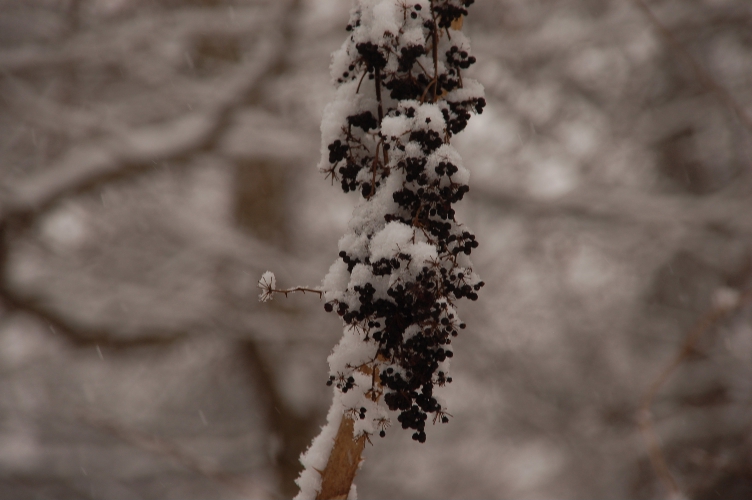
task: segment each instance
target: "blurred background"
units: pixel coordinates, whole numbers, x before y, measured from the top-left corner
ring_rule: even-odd
[[[318,285],[337,255],[337,246],[355,202],[317,173],[320,115],[334,93],[328,74],[329,56],[344,40],[349,0],[0,0],[0,499],[133,499],[282,498],[294,495],[299,455],[323,423],[331,399],[325,358],[341,336],[341,323],[311,294],[259,304],[256,282],[265,270],[275,271],[279,286]],[[470,71],[486,87],[488,106],[455,141],[474,177],[457,216],[479,235],[474,264],[487,284],[479,301],[459,306],[468,328],[457,343],[452,384],[443,391],[454,419],[430,429],[427,444],[418,444],[397,427],[365,449],[366,461],[357,479],[360,498],[751,498],[752,487],[752,308],[738,300],[752,285],[752,128],[742,115],[752,116],[752,5],[746,0],[652,0],[653,20],[635,0],[489,0],[477,2],[465,23],[478,62]],[[681,351],[680,362],[652,400],[654,431],[668,471],[652,464],[637,412],[651,385]],[[692,331],[701,335],[681,352]]]

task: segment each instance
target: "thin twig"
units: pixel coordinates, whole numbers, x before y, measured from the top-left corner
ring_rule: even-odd
[[[438,88],[438,41],[439,29],[438,25],[436,21],[436,15],[432,4],[431,6],[431,11],[433,20],[432,39],[432,56],[434,67],[433,90],[433,101],[431,102],[436,102],[439,96],[438,95],[437,86]]]
[[[654,14],[644,0],[633,0],[633,2],[646,16],[651,23],[668,43],[675,52],[685,59],[692,69],[698,79],[705,89],[717,95],[724,105],[734,112],[742,125],[746,129],[748,133],[752,134],[752,120],[746,113],[742,107],[724,87],[720,85],[717,81],[692,55],[678,39]]]
[[[273,274],[269,273],[265,273],[258,282],[258,286],[262,291],[259,297],[260,301],[265,302],[272,299],[274,294],[284,294],[286,298],[290,293],[299,292],[305,293],[308,292],[318,294],[320,299],[323,295],[324,291],[320,288],[314,288],[302,286],[298,286],[286,289],[279,289],[275,288],[276,280]]]
[[[744,306],[752,302],[752,291],[748,291],[729,303],[719,303],[704,315],[700,319],[690,331],[678,351],[673,358],[652,382],[642,400],[638,414],[638,423],[646,443],[652,465],[656,473],[669,491],[670,498],[674,499],[683,498],[679,485],[671,473],[669,469],[656,432],[652,412],[652,407],[657,394],[676,370],[691,354],[700,338],[709,330],[721,321]]]
[[[381,127],[381,123],[383,120],[383,110],[381,90],[381,74],[379,66],[375,66],[375,91],[377,99],[378,105],[378,110],[377,108],[379,123],[379,127]]]
[[[322,290],[306,287],[300,286],[295,287],[287,289],[271,289],[270,291],[274,293],[284,294],[286,298],[289,293],[299,292],[306,293],[306,292],[315,293],[322,297],[323,293]]]

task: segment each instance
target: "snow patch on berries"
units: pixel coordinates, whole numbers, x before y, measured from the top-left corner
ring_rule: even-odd
[[[406,248],[409,244],[410,240],[414,238],[414,229],[410,226],[400,222],[394,221],[389,223],[382,229],[372,237],[370,244],[370,254],[372,260],[378,260],[384,258],[392,258],[399,252],[401,248]]]
[[[361,366],[375,356],[376,346],[370,343],[364,342],[361,334],[351,327],[346,327],[344,335],[331,354],[328,359],[331,374],[337,378],[346,373],[350,376],[357,372],[352,368]]]
[[[411,269],[415,274],[419,273],[421,269],[427,265],[438,261],[438,253],[435,246],[426,242],[418,242],[408,247],[408,253],[411,257],[411,261],[410,263]]]
[[[482,84],[476,80],[467,78],[463,82],[463,87],[454,89],[445,96],[447,102],[464,102],[479,98],[484,95],[484,88]]]
[[[364,14],[361,20],[361,24],[371,28],[362,30],[362,35],[361,40],[381,40],[388,36],[393,36],[398,33],[400,27],[397,18],[397,4],[393,2],[387,2],[376,0],[365,0],[363,3],[363,10]]]
[[[387,116],[382,121],[381,133],[386,137],[390,137],[395,139],[408,133],[411,129],[413,120],[410,119],[403,115],[398,116]]]
[[[322,285],[322,289],[324,292],[324,298],[328,301],[337,298],[336,294],[342,290],[346,289],[350,278],[347,266],[343,260],[339,259],[332,264],[328,273],[323,280]]]

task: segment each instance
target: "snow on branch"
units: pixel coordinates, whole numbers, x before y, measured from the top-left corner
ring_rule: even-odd
[[[228,80],[217,99],[206,109],[198,111],[165,123],[112,133],[102,138],[72,149],[56,163],[36,174],[5,188],[6,192],[0,200],[0,213],[4,218],[11,214],[24,214],[44,209],[63,197],[89,189],[109,180],[136,170],[153,167],[156,162],[187,155],[198,150],[215,139],[225,127],[229,116],[237,106],[257,85],[277,60],[277,44],[273,38],[260,42],[257,59],[240,70]]]
[[[404,429],[412,429],[412,439],[425,443],[427,420],[449,422],[445,404],[433,390],[451,382],[448,360],[454,356],[452,341],[465,326],[455,310],[460,298],[476,300],[483,283],[473,269],[469,256],[478,245],[475,235],[456,220],[454,206],[468,192],[469,172],[450,142],[485,105],[482,86],[462,73],[475,62],[468,40],[459,29],[471,0],[354,0],[345,43],[332,57],[331,74],[337,89],[336,99],[325,108],[322,124],[322,155],[318,168],[332,183],[337,182],[345,193],[357,192],[362,200],[354,212],[347,232],[339,243],[339,255],[320,287],[327,312],[336,312],[344,321],[344,336],[329,358],[330,374],[327,384],[334,387],[334,400],[324,429],[301,459],[305,468],[297,482],[301,489],[298,498],[355,498],[353,482],[365,441],[375,434],[385,435],[393,411]],[[274,295],[296,290],[277,290],[273,273],[266,272],[259,282],[262,302]]]
[[[163,9],[149,12],[147,16],[120,19],[116,34],[109,30],[83,30],[71,34],[64,44],[24,44],[14,47],[0,49],[0,70],[4,73],[16,73],[34,71],[44,68],[59,67],[96,61],[108,65],[116,65],[139,74],[152,73],[147,77],[153,81],[155,71],[141,58],[124,58],[123,54],[137,53],[139,47],[153,42],[155,33],[160,33],[167,39],[183,44],[197,37],[232,36],[246,36],[250,33],[260,33],[263,29],[261,19],[268,26],[270,17],[286,16],[289,8],[284,2],[278,2],[282,8],[270,15],[269,6],[255,5],[236,5],[232,12],[233,22],[228,23],[227,11],[222,9],[197,9],[192,12]],[[137,10],[136,4],[130,4]]]

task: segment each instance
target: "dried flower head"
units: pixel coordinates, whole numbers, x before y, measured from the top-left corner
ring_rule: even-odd
[[[270,271],[266,271],[262,276],[258,282],[258,286],[261,290],[259,297],[260,302],[266,302],[272,300],[275,291],[276,285],[276,278],[274,274]]]

